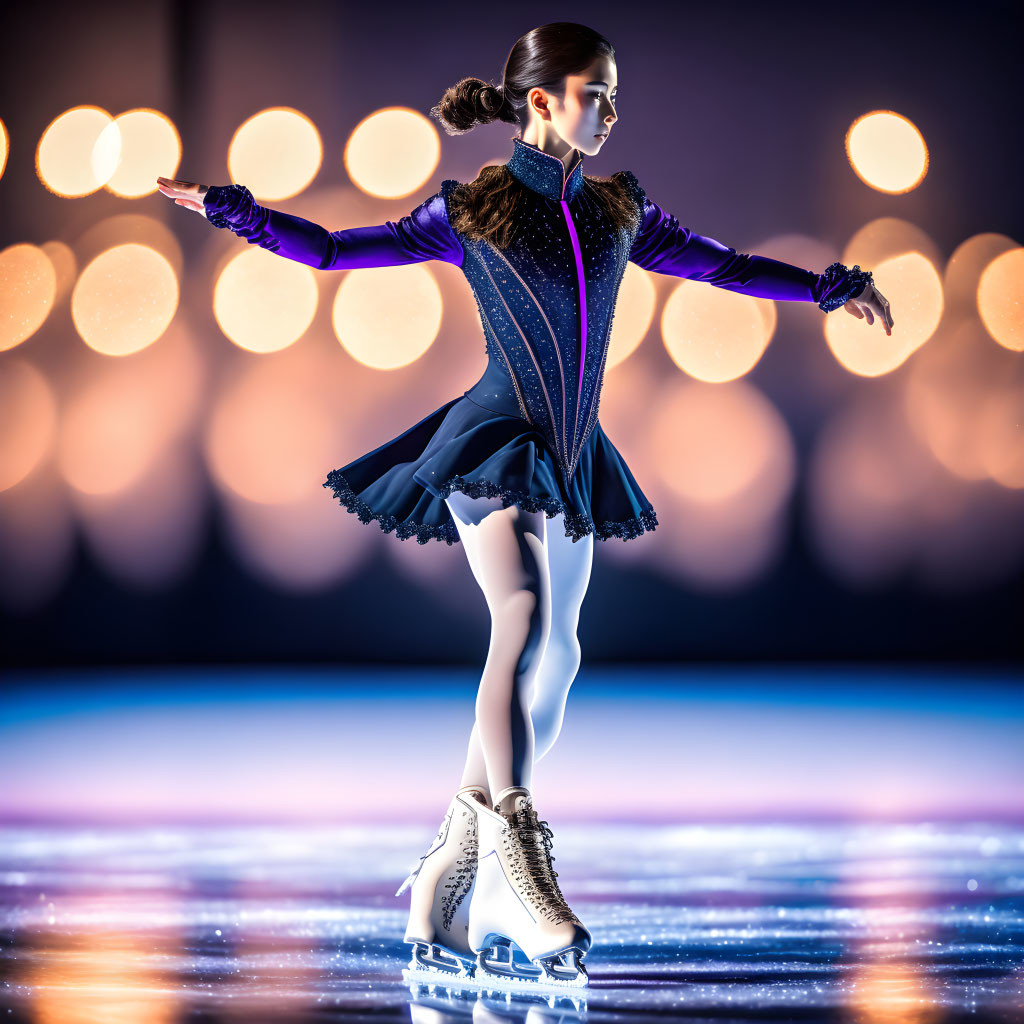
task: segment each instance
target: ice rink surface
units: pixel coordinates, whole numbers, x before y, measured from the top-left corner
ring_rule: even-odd
[[[0,920],[3,1021],[73,1023],[351,1020],[380,1022],[511,1021],[860,1021],[881,1024],[1024,1020],[1024,828],[1005,823],[767,824],[576,823],[554,827],[555,867],[567,899],[596,937],[587,961],[592,981],[583,999],[426,988],[402,981],[409,949],[401,942],[409,898],[392,894],[433,835],[433,826],[117,827],[5,827],[0,833]]]

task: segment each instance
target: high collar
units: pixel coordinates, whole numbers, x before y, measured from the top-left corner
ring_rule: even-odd
[[[520,182],[549,199],[557,201],[563,199],[571,201],[583,185],[583,154],[576,150],[577,159],[566,180],[565,167],[562,160],[540,150],[536,145],[525,142],[517,136],[513,136],[514,147],[512,156],[505,166]]]

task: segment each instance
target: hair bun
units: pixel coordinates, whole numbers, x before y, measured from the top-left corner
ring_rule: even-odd
[[[487,113],[493,115],[499,111],[504,102],[504,96],[500,86],[496,87],[490,84],[484,84],[479,93],[480,102]]]

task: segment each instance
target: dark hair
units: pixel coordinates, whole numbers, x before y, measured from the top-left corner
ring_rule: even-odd
[[[449,135],[463,134],[477,125],[499,120],[522,126],[529,90],[538,87],[564,98],[566,76],[582,72],[602,55],[614,59],[614,49],[609,41],[590,27],[571,22],[556,22],[536,27],[516,41],[507,59],[501,84],[497,86],[469,76],[448,89],[431,112],[442,124]],[[452,191],[450,207],[453,228],[467,236],[485,239],[501,249],[507,246],[512,238],[516,221],[515,213],[525,187],[502,165],[484,167],[476,179]],[[590,186],[599,202],[603,205],[615,227],[635,226],[637,211],[626,186],[616,175],[606,178],[584,175],[584,183]]]

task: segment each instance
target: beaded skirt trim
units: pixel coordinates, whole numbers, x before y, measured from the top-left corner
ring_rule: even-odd
[[[538,497],[523,491],[506,488],[490,481],[470,481],[455,475],[439,487],[442,500],[454,491],[460,491],[471,497],[500,497],[504,509],[514,504],[528,512],[543,511],[548,519],[563,515],[568,537],[574,542],[592,533],[600,540],[615,538],[627,540],[656,529],[658,523],[655,509],[641,510],[640,515],[623,520],[591,524],[587,517],[573,512],[559,499]],[[453,520],[437,526],[420,524],[376,511],[354,493],[343,475],[337,470],[332,470],[322,486],[332,489],[335,497],[365,525],[377,519],[384,533],[395,532],[399,540],[415,539],[423,545],[433,538],[451,545],[461,540]]]

